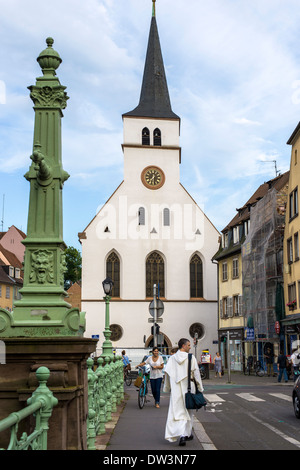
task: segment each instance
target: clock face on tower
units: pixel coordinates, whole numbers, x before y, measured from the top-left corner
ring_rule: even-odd
[[[163,186],[163,185],[165,181],[165,176],[162,170],[159,168],[155,166],[148,166],[142,171],[141,178],[142,181],[145,186],[150,189],[158,189]]]

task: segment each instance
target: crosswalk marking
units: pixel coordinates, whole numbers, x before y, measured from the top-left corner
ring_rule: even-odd
[[[225,395],[228,393],[213,394],[209,393],[209,394],[204,393],[204,395],[208,403],[213,404],[220,403],[220,404],[226,401],[226,400],[219,395],[223,394],[221,395]],[[235,395],[241,398],[242,399],[253,402],[265,402],[266,400],[258,397],[250,393],[236,393]],[[292,402],[292,397],[282,393],[268,393],[268,395],[290,402]]]
[[[209,401],[208,402],[212,403],[213,402],[224,402],[225,400],[216,394],[204,394],[205,398]]]
[[[266,401],[262,399],[252,395],[253,394],[247,393],[242,393],[238,394],[235,395],[239,396],[241,398],[242,398],[248,401],[252,401],[257,402],[264,401]]]
[[[287,401],[291,402],[293,401],[291,396],[288,396],[284,394],[280,393],[270,393],[270,395],[276,397],[276,398],[280,398]]]

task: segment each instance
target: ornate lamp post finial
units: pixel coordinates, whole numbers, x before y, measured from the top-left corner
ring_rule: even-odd
[[[152,0],[153,4],[153,9],[152,16],[155,17],[156,16],[155,5],[156,0]]]

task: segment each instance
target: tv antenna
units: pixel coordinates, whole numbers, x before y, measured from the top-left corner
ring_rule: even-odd
[[[3,233],[4,229],[4,210],[5,198],[5,194],[3,194],[3,200],[2,213],[1,228],[2,226],[1,230]]]
[[[276,160],[268,161],[263,161],[261,160],[262,163],[273,163],[274,165],[276,178],[278,175],[279,173],[280,175],[280,171],[278,170],[277,169],[277,162]]]

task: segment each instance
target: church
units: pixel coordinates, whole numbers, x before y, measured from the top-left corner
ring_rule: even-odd
[[[217,266],[211,261],[218,248],[218,231],[180,182],[181,149],[180,144],[180,117],[173,112],[171,105],[157,26],[154,0],[144,71],[139,103],[133,110],[123,114],[123,131],[124,179],[86,228],[78,235],[82,246],[82,310],[86,312],[86,337],[99,335],[97,351],[101,351],[105,321],[105,309],[102,281],[107,277],[113,278],[114,283],[110,305],[110,324],[112,345],[115,349],[146,348],[153,346],[153,317],[149,308],[155,285],[162,309],[158,310],[159,345],[166,354],[177,345],[178,340],[183,337],[190,339],[193,345],[193,338],[198,336],[198,355],[202,349],[209,349],[212,355],[216,352],[217,326]]]

